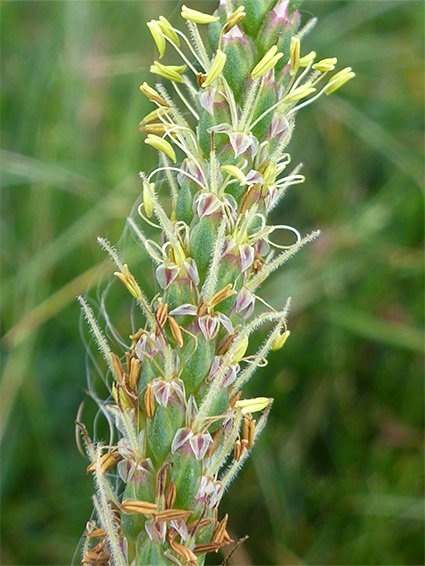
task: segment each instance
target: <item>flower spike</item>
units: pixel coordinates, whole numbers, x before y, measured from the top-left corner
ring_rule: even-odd
[[[303,237],[285,218],[274,224],[270,214],[290,186],[304,181],[300,165],[287,172],[290,159],[287,149],[299,110],[324,94],[330,94],[355,76],[349,66],[322,81],[325,74],[335,70],[336,57],[315,62],[315,51],[301,56],[301,39],[315,25],[314,17],[300,30],[299,0],[220,0],[213,15],[183,6],[181,12],[189,31],[188,37],[162,16],[147,23],[161,59],[152,63],[150,71],[168,82],[139,86],[142,93],[153,105],[139,124],[145,143],[159,151],[160,164],[149,174],[141,173],[141,192],[127,221],[133,237],[153,262],[154,288],[148,300],[142,275],[151,271],[124,260],[108,241],[99,237],[99,242],[117,267],[114,275],[128,292],[129,319],[119,323],[128,339],[120,337],[104,309],[106,292],[101,297],[101,310],[108,328],[105,334],[85,299],[79,298],[84,315],[102,356],[109,398],[102,402],[89,386],[112,430],[105,444],[90,440],[84,425],[80,425],[90,462],[87,469],[95,477],[95,519],[87,530],[82,563],[101,566],[157,564],[202,565],[208,552],[216,552],[231,541],[226,529],[233,519],[219,507],[224,492],[245,462],[266,423],[273,400],[267,397],[243,398],[243,387],[259,368],[266,366],[268,353],[282,349],[291,333],[287,327],[290,298],[278,311],[262,298],[262,284],[303,246],[318,237],[317,231]],[[272,241],[277,230],[290,231],[295,243],[285,246]],[[171,45],[181,64],[162,63]],[[256,335],[272,324],[258,349],[254,349]]]

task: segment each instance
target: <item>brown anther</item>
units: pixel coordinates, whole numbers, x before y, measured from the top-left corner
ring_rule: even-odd
[[[141,363],[139,359],[133,356],[130,360],[129,381],[129,387],[131,391],[137,392],[137,384],[140,374],[141,367]]]
[[[129,337],[132,341],[131,348],[132,353],[134,353],[134,349],[137,343],[140,339],[142,335],[146,333],[147,332],[143,329],[139,329],[135,334],[129,335]]]
[[[123,512],[129,514],[142,514],[148,516],[154,515],[157,509],[157,504],[143,501],[132,500],[126,499],[121,503],[120,507]]]
[[[231,296],[236,294],[236,291],[232,288],[232,284],[229,284],[219,291],[215,293],[210,302],[210,306],[214,306]]]
[[[195,554],[189,549],[171,539],[169,542],[171,547],[174,551],[185,559],[190,565],[191,566],[197,566],[197,559]]]
[[[119,525],[121,525],[121,511],[120,506],[115,503],[111,500],[109,498],[108,503],[111,509],[112,513],[113,520]]]
[[[229,407],[232,408],[234,407],[236,403],[239,399],[241,395],[242,392],[240,391],[234,395],[229,401]]]
[[[188,510],[170,509],[166,509],[155,513],[155,520],[160,521],[168,521],[181,519],[186,520],[193,511]]]
[[[220,549],[221,545],[217,543],[213,542],[209,542],[211,543],[206,543],[200,544],[195,546],[194,551],[195,554],[202,554],[210,552],[216,552]]]
[[[250,421],[249,417],[245,416],[243,418],[243,425],[242,434],[243,438],[248,440],[249,438],[249,431]]]
[[[157,322],[161,328],[163,328],[167,319],[168,310],[168,306],[167,303],[165,303],[159,302],[159,304],[157,310],[155,314]]]
[[[125,353],[126,365],[126,369],[128,374],[130,374],[130,370],[132,355],[133,357],[134,353],[133,354],[127,351]]]
[[[160,135],[166,134],[169,129],[166,124],[162,123],[151,123],[153,124],[149,124],[143,125],[139,127],[139,131],[149,133]]]
[[[223,543],[225,544],[229,544],[230,543],[235,541],[229,536],[229,535],[227,531],[225,531],[223,539]]]
[[[234,459],[237,461],[239,461],[241,454],[241,444],[240,440],[238,440],[235,442],[234,449]]]
[[[106,531],[102,528],[97,528],[95,529],[89,533],[88,534],[89,537],[92,538],[104,538],[106,535]]]
[[[111,356],[112,364],[118,383],[122,384],[123,383],[124,371],[122,364],[119,357],[113,352],[110,353]]]
[[[121,454],[115,451],[116,452],[109,452],[102,455],[100,459],[100,469],[101,473],[105,473],[115,466],[122,458]],[[92,462],[86,469],[86,473],[94,472],[96,468],[96,463]]]
[[[206,79],[206,74],[199,72],[196,77],[197,83],[199,87],[203,87],[202,86]]]
[[[199,318],[208,314],[208,307],[205,303],[201,303],[198,307],[197,312],[197,317]]]
[[[235,333],[228,336],[220,347],[217,352],[217,355],[224,355],[229,349],[233,341],[238,334],[239,333]]]
[[[165,500],[166,508],[170,510],[173,506],[176,498],[176,487],[173,481],[170,481],[168,489]]]
[[[260,190],[260,186],[259,184],[255,184],[248,187],[248,188],[241,200],[240,205],[240,213],[243,214],[248,210],[251,205],[256,199],[256,193]]]
[[[106,541],[103,541],[91,549],[85,552],[84,556],[81,562],[83,564],[88,564],[96,566],[107,566],[110,558],[110,555],[103,551]]]
[[[220,436],[222,429],[222,427],[221,427],[214,433],[213,438],[213,442],[208,449],[207,453],[207,457],[211,457],[214,453],[217,447],[217,446]]]
[[[255,252],[255,254],[252,268],[254,273],[255,274],[262,270],[263,267],[265,262],[264,263],[264,259],[257,253],[259,252]]]
[[[256,420],[251,420],[249,424],[248,439],[248,448],[250,448],[253,446],[255,435],[255,428]]]
[[[144,402],[147,416],[151,419],[153,418],[155,412],[155,408],[154,395],[153,389],[150,383],[148,383],[146,389],[146,391],[144,395]]]
[[[162,97],[151,87],[146,83],[140,86],[140,88],[141,92],[146,95],[148,99],[162,106],[166,107],[170,107],[170,104]]]
[[[180,327],[176,321],[175,320],[175,319],[170,316],[168,316],[168,320],[172,336],[173,336],[177,343],[179,347],[183,347],[183,340],[182,333]]]
[[[213,537],[212,542],[218,543],[221,547],[222,546],[224,539],[224,535],[225,535],[228,518],[228,514],[226,514],[222,520],[218,523],[215,531]]]
[[[247,449],[248,445],[248,440],[246,439],[242,439],[241,442],[241,450],[240,454],[241,456],[246,449]]]
[[[170,462],[165,462],[160,468],[157,473],[156,478],[156,498],[164,497],[166,484],[167,480],[168,470],[171,464]]]

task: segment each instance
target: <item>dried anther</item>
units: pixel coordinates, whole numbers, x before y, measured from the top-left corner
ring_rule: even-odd
[[[122,455],[116,451],[112,451],[114,452],[109,452],[102,455],[100,463],[100,469],[101,473],[106,473],[116,465],[122,459]],[[95,472],[96,468],[96,463],[92,462],[86,469],[86,473]]]
[[[186,560],[190,565],[191,566],[197,566],[197,560],[196,556],[191,550],[184,546],[176,542],[172,539],[169,539],[169,542],[172,549],[178,554]]]
[[[154,515],[157,510],[157,504],[143,501],[132,500],[126,499],[121,503],[120,507],[123,512],[130,514],[142,514],[148,516]]]
[[[154,394],[153,389],[151,383],[147,384],[146,391],[144,395],[144,403],[147,417],[151,419],[153,418],[155,411],[155,407]]]

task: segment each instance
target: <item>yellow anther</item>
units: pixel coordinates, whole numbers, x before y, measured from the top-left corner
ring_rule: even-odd
[[[246,178],[244,174],[241,169],[236,166],[232,165],[225,165],[220,167],[220,170],[230,175],[238,180],[241,185],[245,185],[246,183]]]
[[[225,34],[227,33],[244,18],[246,14],[244,11],[244,6],[240,6],[240,7],[228,16],[225,22],[225,24],[223,28],[223,33]]]
[[[263,176],[264,181],[266,185],[270,185],[274,184],[276,178],[277,170],[277,166],[275,161],[268,160],[265,164],[260,170]]]
[[[158,49],[160,58],[164,55],[165,52],[166,42],[160,26],[158,22],[152,19],[147,25],[151,33],[156,45]]]
[[[258,397],[258,398],[239,400],[235,403],[235,407],[240,408],[243,415],[254,412],[262,410],[270,404],[271,400],[270,398],[262,397]]]
[[[302,86],[297,88],[292,91],[283,99],[283,103],[289,104],[297,101],[311,94],[317,90],[313,87],[309,87],[308,85],[304,85]]]
[[[178,36],[171,24],[169,22],[164,16],[160,16],[159,19],[158,23],[162,31],[174,44],[178,46],[180,45],[180,41]]]
[[[143,119],[139,124],[139,126],[143,126],[150,123],[158,121],[160,118],[169,112],[168,108],[158,108],[146,115]]]
[[[186,70],[186,65],[177,66],[167,65],[163,65],[156,61],[152,64],[150,68],[150,72],[157,74],[162,77],[175,82],[184,82],[180,74]]]
[[[129,270],[128,265],[124,264],[122,272],[114,272],[114,274],[124,285],[127,289],[136,299],[141,299],[142,295],[140,288],[137,283],[134,277]]]
[[[173,245],[174,258],[175,262],[178,267],[182,267],[187,258],[187,257],[180,243],[177,242],[177,243]]]
[[[202,85],[204,87],[208,86],[218,78],[222,71],[224,67],[227,57],[225,53],[218,49],[207,76]]]
[[[278,336],[276,338],[273,342],[271,349],[274,351],[281,349],[284,345],[290,334],[290,330],[287,330]]]
[[[162,138],[158,136],[153,134],[149,134],[145,140],[145,143],[151,146],[164,153],[176,164],[176,157],[175,152],[173,148],[169,142]]]
[[[234,364],[239,363],[245,354],[248,347],[249,341],[247,337],[245,337],[240,340],[236,347],[234,354],[234,356],[231,363]]]
[[[170,105],[151,87],[145,82],[140,87],[141,92],[150,100],[154,102],[163,107],[170,107]]]
[[[215,22],[219,20],[219,17],[206,14],[196,10],[187,7],[183,4],[181,11],[181,16],[185,19],[198,24],[207,24]]]
[[[354,72],[351,72],[351,67],[348,67],[335,74],[330,80],[327,87],[326,86],[325,93],[328,95],[335,91],[342,86],[351,79],[356,76]]]
[[[144,182],[143,189],[143,203],[145,212],[148,218],[152,217],[153,211],[153,205],[152,192],[154,192],[155,187],[154,183],[150,183],[150,188],[146,186]]]
[[[277,46],[273,45],[267,52],[264,56],[254,68],[251,73],[252,79],[258,78],[262,76],[275,66],[276,64],[283,55],[283,53],[277,53]]]
[[[318,71],[323,72],[328,72],[334,70],[335,66],[337,62],[337,58],[333,57],[335,58],[327,58],[320,61],[312,66],[312,68]]]
[[[315,51],[311,51],[306,55],[304,56],[299,59],[299,66],[302,67],[306,67],[311,63],[309,62],[313,61],[316,56],[316,52]]]
[[[114,382],[113,384],[112,382],[112,395],[114,399],[118,406],[120,406],[124,409],[132,408],[132,406],[128,399],[124,393],[122,388],[120,386],[119,393],[119,401],[118,398],[118,392]]]
[[[297,71],[299,66],[300,60],[300,41],[297,37],[292,37],[290,45],[290,75],[293,76]]]

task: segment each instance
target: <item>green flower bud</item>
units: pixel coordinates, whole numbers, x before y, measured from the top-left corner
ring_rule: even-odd
[[[178,221],[183,221],[189,225],[192,220],[194,215],[192,207],[193,196],[193,192],[190,187],[195,183],[186,178],[183,182],[178,194],[176,205],[176,217]]]
[[[199,334],[196,341],[193,337],[186,340],[180,356],[182,369],[181,378],[185,385],[186,393],[189,395],[197,389],[206,377],[210,369],[214,355],[214,346],[212,341],[207,341],[202,334]]]
[[[228,35],[223,37],[223,50],[227,56],[226,63],[223,70],[223,74],[235,96],[237,101],[240,99],[243,92],[243,86],[253,66],[254,58],[253,48],[245,37],[238,31],[237,25]]]
[[[261,97],[254,114],[253,121],[254,121],[277,102],[277,91],[275,83],[271,82],[267,82],[264,86]],[[263,141],[273,119],[273,112],[269,112],[266,116],[256,124],[252,130],[253,135],[256,136],[260,143]]]
[[[172,456],[171,461],[173,465],[171,469],[171,479],[174,483],[176,488],[176,498],[174,504],[174,508],[181,509],[194,509],[195,505],[195,496],[198,489],[202,474],[202,462],[195,459],[193,455],[188,455],[180,450]]]
[[[163,462],[170,451],[172,441],[176,432],[183,424],[184,417],[182,408],[171,401],[169,401],[166,407],[157,404],[153,419],[147,421],[147,439],[150,450],[157,464]]]
[[[149,539],[145,532],[142,535],[137,546],[137,556],[135,566],[171,566],[172,562],[165,557],[163,553],[163,549],[161,545],[154,541]]]
[[[216,234],[213,220],[205,216],[193,229],[190,236],[190,242],[191,256],[196,262],[201,280],[204,278],[211,260],[211,256],[215,245]]]
[[[242,29],[249,35],[255,37],[267,13],[271,8],[273,4],[273,0],[244,0],[243,3],[246,15],[241,22]]]

